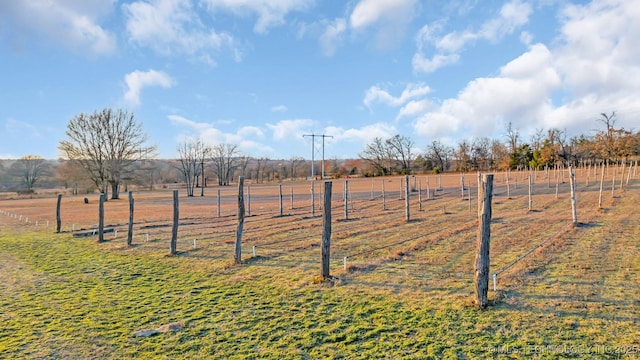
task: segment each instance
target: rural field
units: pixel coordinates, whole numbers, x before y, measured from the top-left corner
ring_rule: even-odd
[[[17,198],[0,200],[0,358],[72,359],[347,358],[396,358],[436,359],[517,358],[640,359],[640,180],[634,169],[607,169],[601,190],[601,169],[585,168],[576,171],[578,225],[573,226],[568,171],[495,173],[491,231],[491,274],[496,274],[496,292],[490,280],[490,307],[481,311],[474,304],[474,262],[478,225],[477,174],[464,174],[464,190],[460,174],[409,176],[409,220],[406,216],[404,177],[348,179],[348,194],[345,198],[345,179],[332,180],[331,280],[323,281],[320,275],[323,214],[321,199],[322,181],[275,184],[244,184],[245,213],[241,266],[233,264],[237,222],[238,187],[206,187],[204,196],[187,197],[180,191],[177,255],[169,256],[174,204],[171,190],[133,192],[135,204],[132,246],[127,246],[129,207],[127,196],[105,202],[105,226],[111,230],[99,244],[93,230],[98,222],[98,195],[61,197],[61,233],[56,233],[56,197]],[[534,179],[531,198],[529,194],[529,175]]]

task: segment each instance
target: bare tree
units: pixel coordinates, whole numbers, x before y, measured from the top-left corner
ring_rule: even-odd
[[[21,182],[28,192],[32,192],[35,185],[41,178],[41,177],[47,173],[48,167],[45,159],[37,155],[26,155],[17,160],[12,166],[11,172],[22,181]]]
[[[434,166],[434,171],[439,172],[443,172],[448,170],[449,164],[450,159],[453,152],[453,149],[447,146],[436,140],[431,143],[428,147],[425,156],[425,158],[429,159]]]
[[[201,174],[205,159],[210,154],[211,149],[200,140],[189,139],[178,145],[177,150],[179,154],[179,165],[178,169],[182,175],[186,185],[187,196],[191,197],[194,196],[194,190],[197,179]]]
[[[296,178],[297,176],[296,170],[298,170],[299,166],[304,163],[304,158],[300,157],[292,156],[289,161],[290,165],[290,173],[292,178]]]
[[[218,181],[218,185],[222,186],[226,186],[230,184],[231,178],[239,163],[240,153],[237,145],[231,144],[219,144],[211,148],[211,153],[214,173],[217,175]]]
[[[387,175],[391,172],[390,163],[391,155],[389,151],[389,148],[381,138],[376,137],[371,143],[367,144],[364,150],[358,155],[361,159],[366,161],[373,170],[373,175]]]
[[[413,159],[413,152],[414,143],[409,137],[398,135],[398,134],[386,140],[385,143],[387,147],[387,151],[400,165],[402,174],[411,174],[411,163]]]
[[[94,184],[106,194],[110,185],[112,192],[112,199],[119,199],[119,188],[123,177],[130,176],[134,169],[134,163],[139,159],[152,157],[155,152],[155,146],[144,146],[147,138],[140,124],[136,122],[133,114],[121,109],[115,110],[109,108],[89,114],[81,113],[70,120],[66,130],[67,140],[60,141],[59,148],[65,158],[75,162],[83,169]]]
[[[517,152],[519,145],[520,141],[520,137],[519,132],[515,127],[514,129],[512,122],[508,122],[506,126],[506,134],[508,141],[509,150],[512,154],[516,152]]]

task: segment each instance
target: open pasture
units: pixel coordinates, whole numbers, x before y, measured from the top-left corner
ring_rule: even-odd
[[[314,181],[315,202],[312,208],[311,182],[282,183],[282,203],[279,184],[245,184],[246,217],[243,238],[243,265],[232,266],[237,218],[237,187],[206,188],[204,197],[179,197],[178,255],[168,257],[173,205],[171,191],[135,192],[134,247],[126,246],[129,205],[126,199],[105,202],[105,223],[118,231],[104,236],[107,242],[97,244],[94,237],[72,237],[73,232],[96,227],[99,197],[62,197],[62,234],[54,234],[56,198],[0,201],[0,255],[2,259],[2,317],[9,330],[0,336],[0,357],[138,357],[142,356],[198,358],[219,357],[400,357],[435,358],[520,357],[635,358],[638,350],[640,307],[640,224],[637,213],[640,186],[636,177],[608,169],[600,207],[600,169],[577,169],[578,226],[572,226],[568,175],[561,172],[515,172],[495,175],[491,248],[491,273],[497,273],[497,291],[489,291],[493,306],[483,313],[472,306],[474,261],[477,224],[477,174],[464,174],[464,192],[460,174],[409,177],[409,221],[406,216],[404,178],[348,179],[349,189],[345,202],[345,179],[333,180],[331,258],[331,283],[319,283],[322,222],[321,181]],[[133,338],[133,331],[180,321],[182,330],[147,338]],[[528,176],[535,177],[530,210]]]

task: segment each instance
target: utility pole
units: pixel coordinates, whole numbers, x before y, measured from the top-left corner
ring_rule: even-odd
[[[313,134],[304,134],[303,137],[311,137],[312,139],[312,162],[311,177],[315,179],[315,138],[317,137],[321,137],[322,139],[322,167],[321,165],[322,171],[322,179],[324,179],[325,175],[324,164],[325,160],[324,155],[325,142],[325,138],[330,137],[328,138],[333,138],[333,136],[326,135],[324,134],[320,135],[316,135],[312,133]]]

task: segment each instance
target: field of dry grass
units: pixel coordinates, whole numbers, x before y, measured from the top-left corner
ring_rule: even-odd
[[[37,296],[38,282],[65,283],[72,294],[75,280],[98,274],[114,280],[108,285],[123,292],[123,299],[109,292],[110,305],[119,309],[117,322],[124,330],[105,343],[75,342],[64,334],[46,341],[70,342],[79,347],[68,354],[92,354],[92,347],[107,357],[163,356],[166,336],[152,337],[146,345],[137,340],[132,353],[125,351],[128,336],[140,323],[138,310],[130,309],[138,323],[126,322],[127,310],[117,307],[133,290],[126,287],[129,282],[165,298],[175,291],[159,286],[146,271],[155,271],[163,281],[174,277],[189,307],[173,302],[173,311],[149,298],[148,311],[167,315],[149,316],[141,323],[184,322],[185,328],[177,336],[182,344],[167,352],[187,358],[202,357],[213,354],[243,357],[308,357],[329,356],[469,358],[488,356],[511,358],[523,357],[636,358],[638,350],[640,307],[640,222],[636,211],[640,195],[639,177],[610,169],[605,178],[602,208],[598,208],[600,173],[580,168],[577,173],[579,226],[573,226],[567,173],[521,172],[508,174],[495,174],[491,247],[491,273],[497,273],[497,292],[490,291],[491,308],[481,313],[472,306],[473,270],[477,224],[477,174],[466,174],[464,198],[460,174],[410,177],[410,218],[407,222],[401,184],[405,178],[349,179],[348,216],[345,212],[344,179],[333,181],[331,262],[332,284],[318,284],[322,225],[320,197],[321,182],[315,181],[316,202],[312,212],[311,182],[283,183],[283,212],[280,216],[279,185],[252,185],[244,190],[247,209],[243,240],[243,266],[232,266],[237,206],[237,187],[207,188],[204,197],[180,197],[179,255],[168,257],[173,205],[171,191],[135,193],[134,247],[125,246],[129,208],[126,198],[105,203],[105,223],[118,229],[117,236],[107,233],[105,243],[97,244],[94,237],[73,239],[71,230],[90,229],[97,223],[98,199],[94,194],[86,205],[81,197],[62,197],[63,234],[54,234],[56,198],[4,200],[0,202],[0,255],[3,261],[0,290],[8,310],[3,316],[15,330],[0,337],[0,357],[41,352],[50,344],[32,334],[35,344],[18,346],[15,337],[39,317],[31,314],[22,321],[18,320],[33,299],[14,295],[22,291]],[[216,304],[227,306],[214,314],[202,313],[207,291],[194,293],[193,288],[219,287],[227,289],[229,297],[214,296]],[[529,211],[527,177],[534,175],[533,208]],[[118,268],[145,275],[143,283],[119,273]],[[214,321],[236,329],[223,337]],[[232,337],[245,336],[249,344],[238,345]],[[72,253],[50,254],[46,246]],[[45,281],[37,276],[42,273],[56,275]],[[78,255],[78,260],[62,260],[57,257]],[[97,309],[89,308],[83,313],[91,318]],[[86,336],[103,337],[98,328]],[[250,309],[242,309],[237,302],[248,302]],[[273,329],[264,328],[264,316]],[[513,263],[532,249],[530,256]],[[58,267],[41,263],[46,258]],[[193,343],[202,338],[208,346]]]

